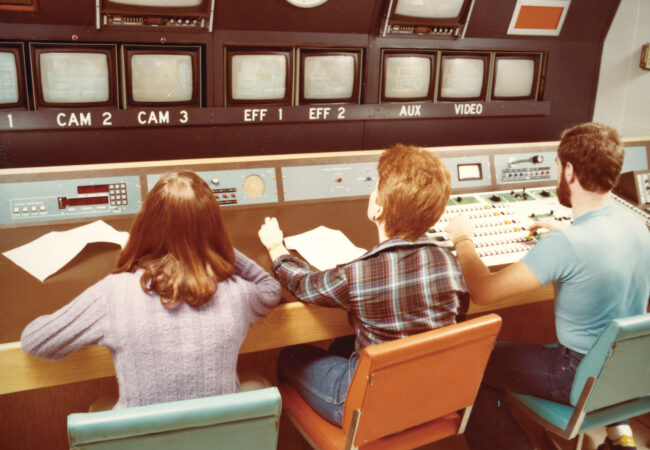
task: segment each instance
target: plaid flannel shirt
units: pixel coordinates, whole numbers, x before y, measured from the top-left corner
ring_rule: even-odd
[[[465,313],[469,302],[469,294],[457,260],[449,250],[438,247],[428,238],[423,236],[414,242],[396,238],[381,243],[356,260],[325,271],[313,271],[307,263],[291,254],[277,257],[273,265],[273,271],[280,283],[303,302],[329,307],[340,307],[347,310],[356,332],[355,350],[358,355],[367,346],[382,343],[455,323],[457,315]]]

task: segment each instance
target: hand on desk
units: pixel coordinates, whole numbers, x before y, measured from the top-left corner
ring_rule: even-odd
[[[288,250],[284,247],[283,240],[283,233],[279,226],[277,219],[275,218],[266,217],[264,223],[259,229],[258,234],[262,243],[267,249],[269,252],[271,259],[274,260],[278,257],[284,254],[289,254]]]

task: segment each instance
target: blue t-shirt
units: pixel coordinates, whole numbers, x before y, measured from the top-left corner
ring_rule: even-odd
[[[522,260],[542,285],[552,282],[555,290],[555,320],[557,336],[561,344],[580,353],[587,353],[602,330],[610,320],[645,313],[650,295],[650,234],[644,222],[616,203],[589,212],[575,219],[573,226],[551,232],[537,243]]]

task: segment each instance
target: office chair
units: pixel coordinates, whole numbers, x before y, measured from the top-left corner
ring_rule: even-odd
[[[123,409],[90,413],[77,413],[68,415],[68,436],[71,449],[109,449],[113,450],[134,449],[243,449],[275,449],[277,444],[279,421],[281,410],[281,399],[278,389],[274,387],[259,390]]]
[[[613,320],[604,329],[589,352],[584,357],[577,369],[570,397],[571,406],[523,394],[508,392],[509,400],[524,410],[532,419],[546,430],[565,439],[570,440],[577,436],[576,449],[582,448],[583,433],[592,429],[650,412],[650,313],[636,316]]]
[[[310,444],[323,449],[361,448],[366,449],[389,449],[412,448],[463,432],[467,421],[490,354],[501,325],[501,318],[495,314],[489,314],[469,321],[433,330],[416,335],[365,348],[361,355],[344,403],[342,427],[335,426],[319,416],[290,384],[285,383],[280,386],[285,411]],[[457,413],[463,411],[462,417]]]

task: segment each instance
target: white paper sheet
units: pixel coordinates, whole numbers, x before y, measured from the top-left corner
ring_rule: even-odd
[[[64,266],[78,254],[88,244],[94,242],[112,242],[124,247],[129,237],[129,232],[120,232],[104,222],[100,220],[89,224],[62,232],[50,232],[31,242],[20,247],[4,252],[3,255],[25,270],[41,282]]]
[[[286,237],[284,241],[287,248],[296,250],[313,266],[320,270],[324,270],[332,268],[339,264],[343,264],[351,261],[366,253],[366,250],[355,246],[341,231],[330,229],[324,226],[320,226],[312,230],[294,236]]]

